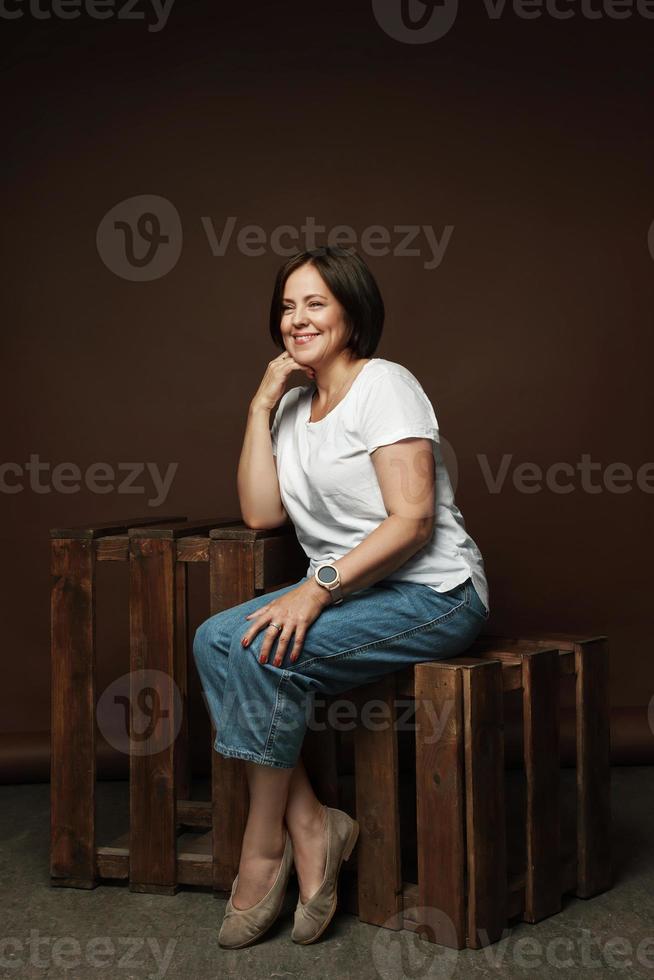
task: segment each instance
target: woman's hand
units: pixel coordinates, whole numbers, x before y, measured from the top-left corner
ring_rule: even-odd
[[[295,640],[290,659],[291,664],[295,662],[299,657],[307,630],[331,601],[330,594],[313,580],[308,581],[252,612],[245,618],[258,617],[242,638],[241,643],[245,647],[262,628],[268,627],[259,658],[260,663],[266,663],[273,644],[277,638],[277,647],[273,662],[273,666],[281,666],[286,649],[293,633],[295,633]],[[275,623],[282,628],[281,632],[269,624]]]
[[[287,379],[290,373],[295,370],[302,370],[311,381],[316,376],[313,368],[301,364],[292,357],[287,350],[269,362],[259,387],[251,401],[271,411],[285,392]]]

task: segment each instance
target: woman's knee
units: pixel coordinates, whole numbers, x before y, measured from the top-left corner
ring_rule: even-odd
[[[199,625],[195,633],[192,648],[194,658],[196,662],[208,659],[214,658],[221,653],[228,655],[231,641],[231,631],[225,613],[221,612],[210,617]]]

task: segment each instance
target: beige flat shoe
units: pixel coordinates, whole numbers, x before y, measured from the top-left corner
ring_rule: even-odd
[[[218,937],[219,945],[228,948],[242,948],[253,943],[270,928],[278,917],[281,910],[291,869],[293,865],[293,855],[290,835],[286,830],[285,848],[277,875],[270,889],[264,897],[252,907],[243,910],[235,908],[231,901],[238,883],[238,874],[234,880]]]
[[[320,937],[330,922],[336,910],[338,877],[342,861],[348,860],[357,841],[359,832],[358,822],[339,809],[327,807],[327,849],[324,879],[315,894],[304,904],[299,899],[295,912],[293,930],[291,936],[294,942],[302,944],[312,943]]]

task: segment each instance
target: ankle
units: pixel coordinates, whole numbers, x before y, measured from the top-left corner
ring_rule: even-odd
[[[285,831],[281,828],[279,836],[267,837],[264,841],[260,838],[251,838],[245,834],[242,844],[241,857],[242,862],[265,862],[278,861],[283,854],[285,843]]]
[[[286,822],[290,833],[292,837],[321,835],[325,831],[327,820],[327,807],[319,802],[316,807],[311,810],[304,810],[299,813],[286,813]]]

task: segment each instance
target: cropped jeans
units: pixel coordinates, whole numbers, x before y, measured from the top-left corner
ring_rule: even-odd
[[[328,605],[306,631],[299,658],[290,664],[294,635],[290,639],[281,666],[272,665],[277,643],[274,639],[267,664],[258,660],[267,630],[263,625],[245,649],[239,641],[252,622],[246,615],[309,580],[306,575],[295,583],[266,593],[211,616],[199,626],[194,636],[193,652],[208,710],[216,730],[214,747],[220,754],[274,767],[293,768],[298,762],[306,729],[311,719],[316,695],[328,697],[369,682],[408,665],[457,656],[467,649],[479,634],[489,615],[470,579],[442,594],[423,584],[385,579],[345,596],[342,605]]]

